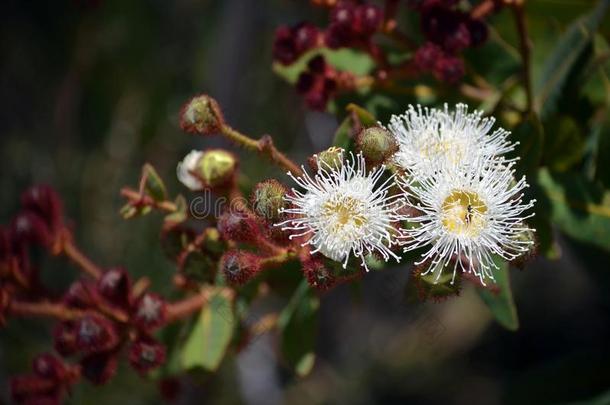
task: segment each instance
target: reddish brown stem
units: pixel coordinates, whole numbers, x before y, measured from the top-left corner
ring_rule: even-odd
[[[61,304],[46,302],[28,302],[12,301],[9,306],[8,312],[16,316],[37,316],[57,318],[63,320],[73,320],[86,315],[84,311],[68,308]]]
[[[77,265],[85,272],[93,277],[93,278],[98,279],[101,275],[103,271],[96,265],[77,248],[70,237],[64,239],[63,246],[63,251],[65,255]]]
[[[531,45],[528,34],[524,10],[522,2],[518,1],[511,5],[516,22],[519,38],[519,44],[522,61],[522,78],[526,93],[526,114],[533,110],[533,93],[531,77]]]
[[[200,310],[205,305],[208,303],[210,298],[215,294],[222,294],[229,298],[233,299],[234,292],[229,289],[207,288],[200,291],[200,293],[179,301],[169,304],[167,308],[166,318],[166,322],[169,323],[188,317],[193,313]]]

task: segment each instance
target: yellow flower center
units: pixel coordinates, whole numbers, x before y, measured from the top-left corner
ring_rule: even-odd
[[[472,237],[478,236],[482,231],[486,224],[486,217],[487,207],[476,192],[461,190],[453,190],[445,200],[442,205],[442,224],[448,231],[457,234]]]
[[[348,226],[352,226],[357,228],[361,227],[367,223],[367,219],[365,215],[365,205],[362,201],[351,197],[347,196],[340,198],[331,200],[324,203],[322,208],[323,210],[322,214],[329,224],[335,231],[339,231]]]

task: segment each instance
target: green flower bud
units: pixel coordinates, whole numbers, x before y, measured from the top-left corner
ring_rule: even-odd
[[[363,154],[367,162],[368,163],[374,166],[384,163],[398,150],[398,146],[392,134],[380,127],[371,127],[362,130],[356,137],[356,143],[357,147]]]
[[[281,216],[280,209],[285,207],[286,203],[283,197],[286,195],[287,191],[286,187],[274,179],[269,179],[256,185],[252,193],[251,200],[252,206],[255,214],[261,218],[271,222],[278,220]]]
[[[429,265],[427,262],[423,264],[415,267],[412,273],[412,278],[418,293],[419,297],[422,301],[429,300],[429,299],[435,302],[441,302],[452,296],[459,296],[461,289],[461,278],[459,274],[455,276],[455,281],[452,283],[453,272],[443,272],[437,280],[438,271],[431,271],[424,275],[421,273],[428,269]]]
[[[319,153],[312,156],[308,159],[308,163],[312,171],[317,171],[319,166],[327,170],[338,170],[342,167],[344,158],[344,149],[337,147],[333,146]]]
[[[238,160],[232,153],[219,149],[212,149],[204,151],[191,151],[178,166],[177,171],[178,179],[186,186],[190,189],[195,191],[200,190],[206,187],[217,187],[225,185],[232,180],[236,172]]]
[[[180,116],[180,125],[181,129],[188,133],[199,134],[214,134],[220,132],[224,122],[224,118],[221,110],[216,100],[204,94],[193,98],[183,106]]]

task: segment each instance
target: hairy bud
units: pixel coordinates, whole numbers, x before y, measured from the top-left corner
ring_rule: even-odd
[[[327,170],[337,170],[341,168],[343,164],[344,154],[344,149],[337,147],[333,146],[319,153],[312,156],[308,159],[308,163],[312,171],[317,171],[319,167],[321,167]]]
[[[338,281],[337,277],[326,267],[321,259],[315,258],[311,258],[303,263],[303,271],[309,285],[320,291],[326,291],[334,287]]]
[[[217,102],[212,98],[207,95],[203,94],[194,97],[182,107],[180,118],[180,123],[181,129],[188,133],[208,135],[218,133],[224,125],[224,118],[221,110]]]
[[[288,191],[286,187],[274,179],[269,179],[256,185],[252,193],[251,200],[254,213],[259,217],[267,221],[276,221],[281,217],[280,209],[284,208],[286,204],[284,197]]]
[[[356,137],[356,143],[357,147],[362,153],[367,163],[374,166],[384,163],[398,150],[398,146],[393,136],[386,130],[380,127],[371,127],[362,130]]]
[[[260,236],[261,230],[257,220],[250,212],[237,210],[228,210],[219,217],[217,227],[223,239],[244,243],[255,242]]]
[[[164,346],[151,338],[142,339],[142,338],[132,344],[129,350],[128,359],[132,367],[142,374],[144,374],[151,370],[156,368],[163,364],[166,357],[166,350]]]
[[[241,250],[228,250],[221,258],[219,262],[219,267],[228,282],[233,285],[243,285],[257,274],[261,269],[261,258],[253,253]]]

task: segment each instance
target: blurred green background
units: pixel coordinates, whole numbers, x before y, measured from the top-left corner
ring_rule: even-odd
[[[132,274],[152,277],[154,290],[167,294],[174,268],[157,245],[160,217],[152,215],[127,222],[119,217],[121,186],[136,184],[143,162],[152,162],[169,185],[170,195],[185,191],[175,180],[175,165],[191,148],[231,147],[221,139],[188,137],[177,128],[180,105],[193,95],[204,91],[219,101],[230,124],[253,136],[272,134],[278,146],[300,162],[313,152],[329,146],[338,120],[333,114],[306,111],[295,90],[271,72],[271,46],[275,27],[307,19],[323,24],[326,15],[303,0],[146,1],[96,0],[21,1],[5,0],[0,17],[0,218],[5,224],[17,210],[19,192],[34,183],[49,183],[64,196],[68,218],[73,219],[78,242],[102,266],[125,265]],[[555,261],[539,258],[524,271],[511,273],[521,327],[516,333],[500,328],[471,289],[442,304],[418,304],[404,293],[409,268],[400,266],[366,276],[359,292],[345,285],[323,296],[317,349],[320,357],[310,377],[295,379],[277,359],[272,335],[261,337],[243,353],[228,356],[218,374],[199,374],[185,377],[179,404],[375,403],[394,404],[610,404],[610,255],[555,232],[561,257]],[[13,320],[0,333],[0,396],[8,402],[7,376],[28,370],[34,354],[51,349],[50,322]],[[534,71],[537,75],[557,36],[572,19],[591,8],[593,1],[542,0],[528,4],[528,21],[534,42]],[[119,377],[100,389],[78,383],[69,404],[161,404],[154,380],[145,380],[123,365]],[[62,259],[42,259],[43,277],[58,292],[78,273]],[[259,163],[258,158],[240,152],[244,186],[271,176],[287,181],[280,171]],[[502,15],[493,21],[510,33],[512,28]],[[609,38],[610,19],[601,24],[603,36]],[[610,97],[602,85],[600,97]],[[495,66],[495,73],[511,67]]]

